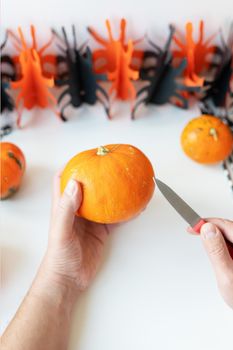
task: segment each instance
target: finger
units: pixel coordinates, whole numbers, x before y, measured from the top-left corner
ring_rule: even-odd
[[[218,280],[222,279],[224,275],[227,276],[232,271],[233,263],[228,250],[226,243],[222,234],[218,227],[212,223],[208,222],[202,226],[201,231],[201,236],[203,244],[211,262],[216,274]]]
[[[79,183],[73,179],[70,179],[62,195],[59,199],[52,220],[51,231],[51,235],[62,241],[68,239],[72,237],[73,229],[73,225],[76,212],[80,206],[82,199],[82,195],[81,188]]]
[[[233,221],[228,220],[219,218],[207,218],[206,221],[210,222],[216,225],[227,239],[233,243]]]
[[[53,182],[52,202],[51,212],[51,216],[53,216],[59,200],[61,195],[60,186],[61,177],[64,167],[63,167],[55,174]]]

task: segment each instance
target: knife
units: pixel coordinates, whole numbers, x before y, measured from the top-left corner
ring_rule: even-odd
[[[163,195],[167,200],[173,207],[183,218],[186,222],[188,222],[192,229],[199,235],[202,225],[207,222],[202,218],[177,194],[167,185],[158,179],[155,179],[156,183],[159,189]],[[229,241],[224,237],[228,247],[229,252],[232,258],[233,258],[233,243]]]

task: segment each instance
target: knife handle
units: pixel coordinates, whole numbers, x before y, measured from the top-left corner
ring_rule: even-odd
[[[200,234],[200,232],[202,225],[206,223],[207,222],[203,219],[201,219],[192,229],[198,234]],[[233,260],[233,243],[226,239],[227,238],[223,236],[227,245],[230,255],[232,258]]]
[[[198,234],[200,234],[200,232],[202,225],[206,223],[207,222],[203,219],[202,219],[193,227],[191,228]]]

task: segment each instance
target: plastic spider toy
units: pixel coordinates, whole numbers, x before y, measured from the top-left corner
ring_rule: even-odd
[[[67,120],[64,114],[64,112],[67,106],[71,105],[75,107],[79,107],[84,103],[92,105],[99,101],[103,105],[107,115],[110,119],[109,100],[108,94],[97,82],[106,80],[106,75],[100,74],[96,74],[93,70],[92,54],[88,46],[85,49],[85,42],[79,49],[77,46],[77,41],[75,28],[73,24],[72,28],[73,38],[73,46],[71,47],[64,27],[62,27],[62,31],[64,39],[53,29],[52,31],[59,41],[58,46],[64,55],[57,56],[58,72],[57,78],[55,82],[57,86],[67,86],[58,99],[58,104],[61,103],[65,96],[69,95],[70,97],[69,101],[64,104],[61,109],[61,118],[65,121]],[[61,73],[61,66],[62,64],[66,66],[66,71]]]
[[[220,58],[220,62],[212,65],[217,68],[212,81],[205,81],[204,85],[205,89],[203,93],[203,97],[201,98],[200,109],[203,114],[211,114],[217,116],[221,118],[227,122],[229,126],[233,128],[233,90],[231,87],[231,83],[233,83],[233,25],[232,23],[228,39],[227,44],[221,35],[222,47],[216,48],[216,53]]]
[[[118,57],[118,52],[120,48],[127,50],[128,43],[126,43],[126,20],[123,18],[120,23],[120,32],[118,40],[113,38],[110,22],[111,21],[107,20],[105,21],[108,33],[108,39],[102,38],[93,28],[89,27],[87,28],[89,32],[92,36],[98,43],[102,45],[102,49],[98,49],[93,52],[93,58],[95,67],[95,71],[99,73],[108,73],[114,71],[116,68]],[[133,49],[132,56],[132,60],[130,63],[132,69],[138,69],[140,65],[141,61],[143,57],[143,51]],[[137,39],[139,40],[132,41],[133,47],[143,39]],[[138,60],[137,64],[133,64],[133,60]]]
[[[15,68],[14,63],[10,56],[5,54],[2,54],[2,52],[6,44],[8,37],[6,33],[6,37],[4,41],[1,45],[1,98],[1,114],[5,112],[9,112],[13,111],[14,107],[14,102],[12,98],[8,93],[9,83],[10,81],[15,80]],[[8,117],[6,123],[1,122],[1,130],[0,132],[1,136],[8,134],[12,131],[12,126],[9,122]]]
[[[224,164],[222,164],[225,175],[226,176],[229,183],[230,187],[233,193],[233,153],[222,163]]]
[[[8,36],[6,34],[6,37],[0,48],[1,52],[1,80],[2,84],[1,89],[1,113],[5,110],[12,111],[14,107],[14,104],[12,99],[8,94],[6,90],[9,86],[9,81],[14,80],[15,80],[15,70],[14,63],[12,59],[9,55],[3,54],[2,55],[2,50],[3,50],[6,44]],[[4,72],[3,65],[7,68]]]
[[[184,72],[185,78],[185,84],[188,86],[202,86],[204,82],[204,78],[200,76],[209,66],[210,64],[207,60],[207,55],[215,53],[215,46],[213,45],[211,46],[209,45],[215,35],[211,36],[206,40],[204,40],[204,22],[200,20],[199,29],[199,38],[197,42],[194,41],[193,36],[193,26],[191,22],[186,23],[186,33],[185,38],[179,33],[179,37],[175,35],[173,37],[174,42],[175,42],[179,49],[173,51],[174,58],[182,59],[186,58],[187,62],[187,66]]]
[[[116,67],[114,71],[108,74],[109,80],[113,82],[110,88],[110,95],[114,91],[116,91],[116,96],[123,100],[134,100],[136,96],[136,92],[135,88],[130,80],[137,80],[139,77],[139,72],[130,68],[130,66],[133,50],[133,45],[132,41],[129,41],[127,49],[121,48],[119,45],[117,52],[117,56]]]
[[[43,76],[47,78],[51,78],[54,77],[55,73],[56,61],[56,56],[53,54],[45,54],[45,51],[51,46],[53,39],[53,37],[45,44],[40,48],[38,46],[36,36],[36,31],[34,25],[30,25],[30,32],[32,40],[32,44],[30,48],[36,51],[39,57]],[[21,51],[25,48],[25,41],[21,28],[18,28],[19,36],[19,38],[12,30],[8,30],[9,37],[10,36],[13,40],[13,45],[19,54],[15,56],[14,55],[13,59],[16,66],[18,65],[20,66],[20,59],[19,59]],[[19,75],[21,74],[19,66]]]
[[[49,45],[50,45],[51,41],[45,45],[38,51],[37,50],[35,35],[35,30],[33,26],[31,26],[31,34],[33,42],[32,47],[29,47],[26,42],[23,34],[21,28],[18,29],[19,33],[20,40],[11,32],[9,32],[16,41],[14,45],[19,51],[19,55],[18,60],[20,65],[21,77],[20,79],[16,81],[11,83],[12,89],[19,89],[19,92],[16,98],[16,106],[18,110],[17,126],[20,127],[21,125],[21,119],[23,108],[31,109],[36,106],[43,108],[50,106],[56,115],[60,116],[55,109],[56,100],[52,94],[48,89],[54,86],[54,78],[47,78],[43,75],[42,66],[42,55]],[[19,40],[21,44],[21,47],[19,47]]]
[[[88,30],[95,40],[104,47],[93,52],[93,54],[95,65],[95,71],[103,73],[108,73],[108,78],[112,83],[109,92],[111,95],[114,91],[116,97],[122,100],[134,100],[136,96],[136,90],[131,80],[137,80],[139,77],[139,66],[143,56],[143,52],[138,50],[134,50],[134,44],[142,40],[133,41],[129,40],[127,43],[125,39],[126,24],[126,20],[122,19],[120,23],[120,33],[119,38],[115,40],[113,37],[109,20],[106,20],[106,23],[109,39],[104,39],[91,28],[89,26]],[[135,58],[139,60],[138,67],[132,63]],[[98,65],[99,61],[103,64]]]
[[[163,50],[149,39],[150,44],[154,49],[154,51],[146,51],[144,55],[144,61],[143,66],[140,71],[140,76],[142,80],[148,81],[148,84],[140,89],[137,93],[137,100],[135,105],[132,110],[131,118],[135,120],[135,112],[141,104],[150,104],[161,105],[170,102],[182,108],[188,108],[188,99],[184,96],[184,92],[191,92],[198,91],[199,87],[189,87],[182,84],[177,81],[182,74],[186,66],[186,59],[183,59],[177,67],[174,67],[172,63],[173,58],[169,48],[171,44],[174,31],[174,26],[169,26],[170,34]],[[151,58],[156,58],[156,65],[150,63]]]

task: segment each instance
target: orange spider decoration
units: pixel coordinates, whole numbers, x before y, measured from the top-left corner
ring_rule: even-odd
[[[216,47],[213,45],[209,46],[210,42],[214,39],[215,34],[210,37],[204,41],[204,22],[200,20],[199,29],[199,38],[197,42],[194,41],[193,36],[193,26],[191,22],[186,23],[186,32],[185,41],[180,34],[181,40],[174,34],[173,38],[179,49],[173,51],[173,57],[181,59],[186,58],[187,62],[187,67],[184,72],[185,76],[185,84],[188,86],[203,86],[204,82],[204,78],[199,75],[208,68],[209,64],[207,60],[207,55],[214,53]]]
[[[30,27],[30,31],[32,39],[32,42],[31,49],[34,49],[37,53],[40,59],[43,75],[48,78],[52,78],[55,74],[56,60],[56,56],[51,54],[48,54],[44,55],[44,53],[52,43],[53,39],[53,35],[51,38],[48,42],[39,49],[37,44],[35,27],[32,24]],[[24,49],[24,45],[25,39],[20,36],[20,38],[18,38],[16,34],[12,31],[8,29],[8,34],[14,39],[13,44],[19,54],[17,56],[13,57],[15,64],[19,64],[19,58],[20,52]],[[50,65],[49,69],[50,68],[53,68],[54,72],[49,71],[47,66],[45,65]],[[21,27],[18,32],[22,32]]]
[[[108,74],[109,80],[113,82],[110,89],[110,95],[115,89],[117,97],[123,100],[129,100],[127,99],[133,100],[136,96],[136,92],[131,80],[137,80],[139,77],[139,72],[130,68],[130,65],[133,52],[133,42],[129,41],[127,49],[122,48],[119,44],[116,48],[116,65],[115,70]]]
[[[54,86],[54,78],[47,78],[43,75],[41,62],[41,58],[39,54],[35,48],[36,47],[34,34],[32,35],[33,39],[33,45],[31,49],[27,45],[21,29],[22,28],[18,28],[19,34],[22,45],[18,60],[20,64],[21,74],[20,80],[11,83],[12,89],[21,89],[16,98],[16,106],[18,110],[17,126],[20,127],[22,111],[24,107],[30,110],[35,106],[40,106],[38,107],[45,108],[51,106],[57,115],[59,115],[57,111],[53,108],[56,104],[56,100],[48,89]],[[40,55],[46,49],[48,44],[46,44],[40,51]],[[23,101],[23,106],[20,110],[19,107],[21,101]],[[31,27],[31,33],[34,33],[34,27]]]
[[[134,50],[134,45],[142,39],[135,41],[129,40],[127,44],[125,39],[126,19],[121,19],[120,26],[120,33],[119,38],[115,40],[113,37],[111,27],[109,20],[106,20],[106,24],[109,37],[109,41],[103,38],[93,29],[89,27],[88,28],[89,33],[93,36],[96,41],[101,44],[104,48],[98,49],[93,52],[93,58],[96,73],[107,73],[109,80],[113,81],[110,91],[111,93],[114,89],[118,98],[125,100],[132,99],[136,96],[136,92],[131,80],[137,80],[139,76],[139,67],[143,57],[143,52],[139,50]],[[139,60],[138,65],[133,65],[132,62],[134,58]]]

